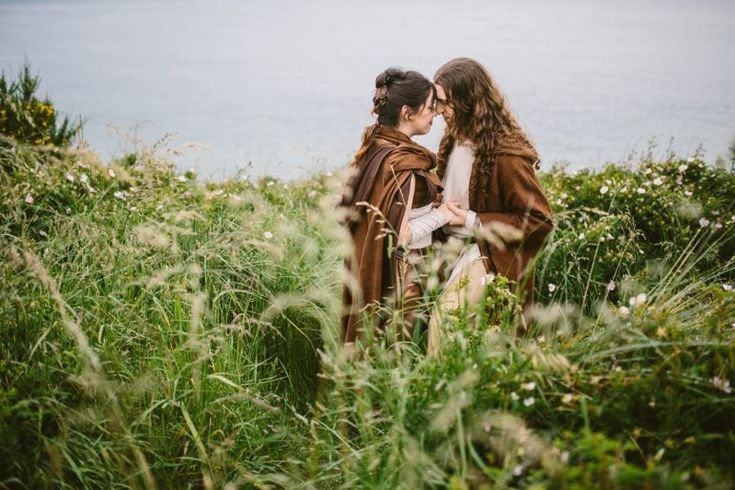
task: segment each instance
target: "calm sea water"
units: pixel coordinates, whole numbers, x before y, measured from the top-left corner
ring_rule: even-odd
[[[42,78],[42,90],[67,114],[82,114],[86,120],[85,138],[106,157],[132,148],[136,137],[149,145],[172,132],[168,145],[185,153],[177,158],[182,168],[195,167],[204,175],[219,179],[242,169],[251,174],[269,174],[289,178],[346,164],[359,141],[360,130],[371,121],[369,113],[373,80],[386,66],[398,64],[431,75],[445,61],[456,56],[472,56],[486,65],[502,87],[511,105],[537,144],[544,162],[567,161],[572,167],[595,166],[647,149],[652,138],[662,154],[669,147],[689,155],[701,144],[710,160],[724,154],[735,139],[735,0],[558,1],[532,0],[387,1],[353,2],[342,1],[160,0],[0,0],[0,70],[15,73],[26,58]],[[443,126],[438,120],[431,134],[419,140],[435,149]]]

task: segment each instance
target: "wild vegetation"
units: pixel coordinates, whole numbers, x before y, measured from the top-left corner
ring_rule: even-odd
[[[159,143],[107,161],[74,142],[79,126],[38,116],[37,83],[23,92],[32,76],[25,70],[13,84],[2,79],[0,105],[0,330],[0,488],[121,488],[731,488],[735,481],[735,402],[730,383],[735,377],[735,151],[731,162],[706,163],[701,156],[642,157],[639,162],[612,164],[595,171],[572,172],[560,165],[541,175],[555,213],[556,229],[536,264],[537,304],[517,336],[520,308],[503,277],[489,278],[481,308],[459,309],[444,322],[447,339],[436,357],[426,357],[424,338],[394,346],[370,337],[359,352],[345,352],[336,343],[345,241],[334,205],[343,185],[343,175],[320,174],[294,182],[240,177],[219,183],[198,181],[194,172],[178,173]],[[431,295],[437,292],[435,260],[426,264]],[[437,252],[451,253],[451,244],[438,247]]]

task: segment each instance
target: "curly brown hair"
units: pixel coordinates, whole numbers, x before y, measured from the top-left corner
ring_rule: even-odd
[[[508,106],[505,98],[488,72],[481,64],[471,58],[454,58],[439,68],[433,80],[445,90],[448,103],[452,105],[454,112],[452,120],[448,123],[440,143],[437,155],[437,171],[439,178],[443,179],[448,159],[456,143],[466,141],[471,144],[474,154],[473,166],[484,169],[477,174],[480,178],[470,182],[470,195],[474,195],[477,187],[488,189],[497,152],[501,147],[508,146],[525,149],[535,155],[537,165],[538,159],[535,147]]]

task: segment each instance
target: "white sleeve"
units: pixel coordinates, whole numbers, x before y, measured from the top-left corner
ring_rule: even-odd
[[[467,214],[465,221],[465,227],[471,230],[476,224],[477,214],[473,211],[469,210],[468,209]]]
[[[416,217],[409,218],[410,235],[410,239],[407,246],[410,249],[422,248],[431,245],[431,233],[441,227],[445,225],[447,221],[442,212],[435,208],[430,211]]]

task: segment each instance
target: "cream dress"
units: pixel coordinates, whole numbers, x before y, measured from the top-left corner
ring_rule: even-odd
[[[433,310],[429,325],[427,350],[430,355],[436,354],[443,337],[440,327],[444,316],[450,311],[467,304],[475,304],[481,297],[485,283],[486,273],[479,248],[473,238],[464,247],[458,257],[449,268],[447,272],[448,279]],[[471,147],[467,144],[456,144],[450,155],[445,169],[443,201],[459,201],[460,207],[469,210],[469,184],[474,157]],[[465,226],[444,226],[446,233],[462,240],[475,236],[472,229],[475,223],[476,213],[470,210]]]

